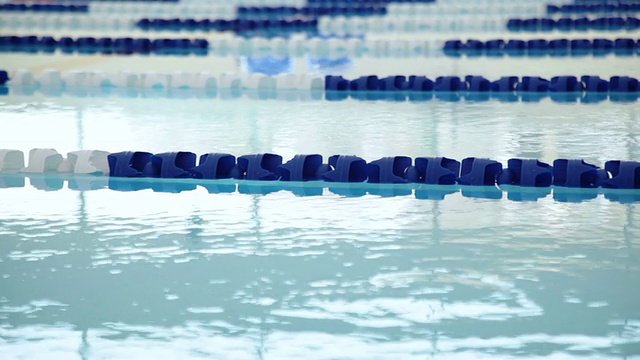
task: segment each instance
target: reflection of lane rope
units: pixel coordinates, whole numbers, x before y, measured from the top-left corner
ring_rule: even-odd
[[[49,174],[14,174],[0,173],[0,193],[5,189],[25,187],[27,179],[33,188],[45,191],[52,191],[68,189],[82,192],[86,191],[106,189],[123,192],[150,190],[154,192],[177,193],[196,190],[201,187],[211,194],[235,193],[257,195],[265,195],[278,192],[287,191],[296,196],[320,196],[329,193],[345,197],[377,196],[382,197],[413,197],[426,200],[444,200],[447,196],[459,194],[464,197],[497,200],[504,199],[505,192],[507,201],[536,201],[544,199],[551,195],[553,200],[560,202],[571,202],[576,203],[595,199],[602,195],[610,201],[624,203],[640,203],[640,194],[635,190],[624,190],[599,188],[593,189],[579,189],[558,187],[536,188],[528,188],[517,186],[483,187],[448,185],[396,184],[392,185],[361,183],[334,183],[318,182],[298,183],[233,180],[163,179],[126,179],[97,176]]]
[[[420,102],[433,101],[456,102],[488,102],[493,101],[514,103],[519,102],[540,102],[548,99],[557,103],[569,103],[594,104],[605,102],[626,103],[638,101],[639,93],[550,93],[514,92],[421,92],[326,92],[321,89],[300,90],[296,89],[281,90],[275,89],[228,89],[206,88],[193,89],[185,88],[141,88],[91,87],[57,88],[26,86],[19,86],[7,87],[0,86],[0,100],[2,95],[27,96],[32,96],[37,93],[48,96],[94,97],[103,98],[117,97],[124,98],[133,98],[200,99],[204,100],[213,99],[235,99],[244,98],[256,100],[313,101],[336,101],[355,100],[359,101]]]

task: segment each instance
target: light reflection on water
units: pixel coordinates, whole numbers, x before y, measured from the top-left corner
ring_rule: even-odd
[[[613,202],[601,197],[582,202],[559,202],[550,197],[524,202],[471,198],[457,191],[441,200],[425,200],[410,196],[383,197],[370,195],[352,198],[326,192],[319,196],[297,196],[284,190],[265,194],[227,193],[210,194],[205,187],[179,193],[143,191],[123,192],[108,189],[40,191],[32,186],[0,189],[0,359],[28,358],[93,359],[140,358],[177,359],[191,358],[272,359],[403,358],[467,359],[488,358],[632,358],[640,353],[640,225],[638,204]],[[189,150],[199,153],[227,149],[236,154],[270,150],[286,156],[302,152],[355,153],[369,160],[388,155],[465,157],[482,154],[502,161],[519,155],[547,160],[562,156],[579,156],[597,163],[616,158],[638,159],[637,104],[602,104],[598,107],[543,104],[370,103],[266,102],[147,99],[77,99],[31,100],[4,98],[0,144],[7,148],[56,147],[61,153],[83,147],[114,151],[133,149],[156,151]]]
[[[335,154],[356,154],[370,161],[383,156],[401,155],[412,156],[446,156],[460,160],[466,157],[489,157],[504,163],[511,157],[537,158],[549,162],[561,157],[580,158],[602,166],[605,161],[613,159],[640,159],[640,102],[629,103],[565,104],[543,99],[538,103],[464,102],[449,102],[436,99],[428,102],[403,102],[346,100],[338,102],[236,99],[123,98],[117,97],[78,98],[64,96],[56,98],[40,96],[0,97],[0,115],[3,119],[3,131],[0,135],[2,147],[28,151],[32,148],[51,147],[63,153],[81,148],[112,151],[137,150],[154,152],[191,151],[199,154],[218,151],[239,155],[255,152],[275,152],[287,159],[298,153],[319,153],[326,157]]]
[[[529,357],[552,355],[601,357],[636,354],[640,343],[640,315],[637,302],[640,267],[638,263],[639,215],[636,204],[618,204],[601,199],[583,203],[559,203],[549,199],[524,203],[466,199],[457,193],[438,202],[411,198],[345,198],[337,196],[299,197],[283,192],[265,195],[207,194],[204,190],[172,195],[147,191],[121,193],[109,190],[40,192],[30,188],[2,189],[0,285],[3,289],[0,310],[3,358],[57,351],[61,358],[284,358],[306,356],[313,358],[426,358]]]

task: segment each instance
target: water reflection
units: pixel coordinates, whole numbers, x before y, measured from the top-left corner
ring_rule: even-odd
[[[589,189],[555,187],[535,188],[505,185],[500,187],[485,186],[432,185],[414,183],[404,184],[340,183],[330,183],[321,181],[301,182],[229,180],[167,179],[132,178],[118,178],[102,176],[71,175],[61,174],[42,174],[4,173],[0,176],[0,189],[25,187],[27,178],[34,189],[46,191],[62,190],[66,181],[69,190],[84,191],[107,189],[123,192],[150,190],[154,192],[177,193],[196,190],[200,186],[212,194],[237,192],[243,194],[265,195],[277,192],[286,191],[298,196],[318,196],[323,194],[325,189],[334,194],[346,197],[361,197],[367,195],[383,197],[401,197],[414,195],[415,199],[442,200],[448,195],[460,192],[463,197],[498,200],[503,198],[503,192],[507,193],[507,199],[513,201],[535,201],[545,198],[553,192],[553,199],[560,202],[581,202],[596,199],[600,194],[610,201],[628,203],[640,201],[640,189],[607,189],[603,188]]]
[[[350,99],[362,101],[419,102],[438,100],[444,102],[512,102],[537,103],[549,99],[556,103],[576,104],[593,104],[608,101],[616,103],[632,103],[637,102],[640,93],[555,93],[551,92],[539,93],[517,92],[471,92],[467,91],[455,92],[423,92],[363,91],[354,92],[348,91],[326,91],[322,89],[306,90],[248,89],[239,88],[229,89],[198,89],[182,88],[176,89],[154,88],[81,87],[71,88],[51,88],[35,86],[0,86],[0,95],[33,96],[38,93],[54,98],[63,96],[86,97],[118,97],[125,98],[212,99],[216,98],[225,99],[234,99],[245,98],[255,100],[319,101],[325,100],[332,101],[342,101]],[[245,65],[254,67],[253,72],[263,73],[271,75],[290,72],[285,63],[281,69],[270,68],[271,73],[264,73],[258,65]]]
[[[108,190],[108,178],[100,190],[42,192],[27,188],[3,189],[0,210],[0,297],[0,335],[5,341],[1,351],[8,359],[37,354],[90,358],[269,358],[361,358],[375,352],[377,358],[532,358],[548,356],[610,358],[633,357],[640,342],[640,313],[636,303],[640,281],[638,212],[635,204],[610,203],[601,199],[582,204],[559,204],[550,199],[522,203],[464,198],[459,190],[440,201],[421,201],[405,195],[386,197],[390,188],[379,187],[366,190],[385,193],[382,197],[296,196],[281,191],[264,195],[255,182],[246,182],[243,192],[209,194],[202,188],[177,194],[140,191],[132,193]],[[358,191],[350,186],[338,186],[340,191]],[[441,187],[442,194],[455,188]]]
[[[210,359],[355,358],[470,358],[631,358],[639,352],[640,231],[637,192],[632,191],[435,186],[384,186],[368,184],[289,183],[122,180],[98,177],[2,174],[0,185],[0,358],[206,358]],[[638,159],[637,105],[602,103],[597,107],[542,102],[449,102],[434,100],[430,104],[390,101],[294,102],[282,101],[164,100],[135,90],[136,98],[2,98],[3,147],[25,150],[49,145],[62,152],[80,149],[176,151],[247,153],[272,152],[288,157],[298,153],[355,153],[371,159],[398,153],[412,157],[441,153],[459,159],[480,154],[503,162],[512,157],[550,159],[584,155],[587,162],[602,163],[609,159]]]

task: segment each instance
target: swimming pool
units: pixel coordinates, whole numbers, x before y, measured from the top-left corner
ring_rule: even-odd
[[[274,359],[306,357],[316,359],[479,359],[550,358],[631,359],[640,357],[640,211],[637,192],[594,189],[453,186],[266,182],[239,180],[134,180],[52,173],[44,174],[0,174],[0,358],[115,359]],[[12,87],[0,100],[0,149],[54,148],[62,154],[79,149],[146,151],[226,152],[236,155],[270,152],[289,158],[301,153],[354,154],[370,161],[386,156],[486,157],[505,163],[516,156],[549,162],[561,158],[580,158],[598,166],[611,159],[640,160],[640,106],[637,101],[563,102],[547,97],[507,101],[434,95],[430,100],[386,99],[370,101],[351,98],[334,101],[302,91],[279,91],[266,99],[249,90],[234,94],[149,89],[41,88]],[[285,70],[294,73],[337,73],[351,78],[363,75],[425,74],[429,76],[481,74],[491,78],[508,75],[639,75],[635,57],[547,58],[396,58],[364,56],[341,62],[315,62],[292,56]],[[91,70],[174,71],[176,57],[110,57],[58,55],[1,54],[13,66],[38,71],[46,68]],[[186,70],[251,72],[250,60],[236,55],[178,58]]]
[[[391,197],[338,195],[325,189],[322,196],[297,196],[288,191],[259,194],[241,190],[215,194],[202,187],[176,194],[149,189],[130,193],[106,189],[91,191],[38,191],[38,176],[34,174],[25,187],[2,189],[2,288],[11,290],[2,296],[3,352],[13,358],[48,351],[67,358],[131,358],[157,356],[168,358],[280,358],[307,355],[316,358],[357,358],[369,353],[384,357],[468,357],[555,356],[628,357],[638,352],[637,306],[639,215],[637,204],[610,201],[601,196],[580,202],[561,202],[551,196],[524,202],[469,197],[455,191],[440,200],[423,200],[414,192]],[[369,160],[388,154],[468,156],[479,154],[500,160],[513,156],[547,159],[578,154],[597,164],[608,158],[637,158],[637,104],[570,105],[546,100],[539,103],[462,102],[304,101],[234,99],[110,98],[45,97],[37,96],[4,96],[2,112],[7,125],[1,142],[11,149],[48,145],[62,152],[84,147],[116,151],[133,147],[149,151],[227,151],[239,154],[270,150],[284,156],[307,152],[360,154]]]

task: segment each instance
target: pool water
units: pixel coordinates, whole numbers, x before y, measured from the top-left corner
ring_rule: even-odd
[[[333,191],[321,185],[305,196],[280,187],[267,191],[247,191],[248,182],[219,184],[232,186],[230,191],[199,185],[124,191],[103,180],[95,190],[77,190],[80,179],[35,174],[0,191],[0,359],[128,359],[135,358],[178,359],[489,359],[541,358],[640,359],[640,202],[612,201],[604,195],[558,197],[559,189],[534,201],[514,201],[502,193],[495,199],[453,190],[441,200],[422,199],[419,188],[381,197],[374,191]],[[512,157],[536,158],[549,163],[557,158],[580,158],[599,165],[610,159],[640,160],[640,106],[636,103],[566,104],[543,99],[539,102],[361,101],[350,99],[335,102],[298,97],[288,99],[131,97],[124,96],[94,97],[27,95],[12,93],[0,98],[0,147],[27,150],[37,147],[52,147],[62,153],[79,149],[210,152],[248,153],[275,152],[287,159],[298,153],[356,154],[370,161],[385,156],[487,157],[503,162]]]

